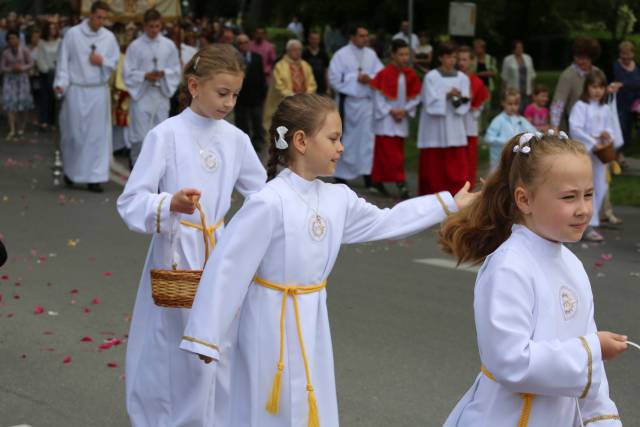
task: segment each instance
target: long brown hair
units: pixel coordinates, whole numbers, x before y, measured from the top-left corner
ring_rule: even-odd
[[[188,89],[188,77],[196,77],[202,79],[207,79],[218,73],[243,74],[245,70],[244,63],[236,49],[229,45],[225,44],[211,44],[199,50],[184,67],[183,72],[183,76],[180,88],[179,98],[182,109],[189,105],[192,101],[192,97]]]
[[[282,100],[273,116],[269,133],[269,159],[267,165],[267,172],[268,180],[273,179],[277,174],[279,166],[287,167],[290,161],[291,139],[295,132],[301,130],[306,134],[311,136],[316,134],[322,126],[329,112],[337,111],[335,103],[329,98],[315,94],[296,94]],[[285,141],[290,145],[288,149],[278,149],[275,144],[278,137],[276,129],[281,126],[285,126],[288,130],[284,137]]]
[[[588,103],[591,101],[588,90],[590,86],[600,86],[605,88],[604,94],[599,101],[600,105],[604,105],[607,101],[608,97],[608,94],[606,90],[607,84],[607,79],[605,75],[601,70],[597,69],[593,69],[586,74],[583,87],[583,90],[580,98],[583,102]]]
[[[459,263],[469,262],[475,264],[480,263],[510,236],[512,225],[522,219],[514,201],[514,192],[518,186],[524,186],[533,191],[538,184],[544,180],[545,171],[543,160],[552,155],[564,154],[587,155],[583,144],[571,139],[562,139],[556,135],[545,135],[540,138],[533,137],[525,145],[531,150],[527,153],[513,151],[522,134],[519,134],[510,139],[503,149],[498,168],[489,176],[484,184],[481,195],[470,205],[449,217],[443,224],[440,231],[440,245],[444,251],[455,256]]]

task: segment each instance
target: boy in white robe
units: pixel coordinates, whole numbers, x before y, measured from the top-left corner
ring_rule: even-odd
[[[217,366],[206,366],[179,350],[178,346],[189,313],[188,309],[158,307],[152,300],[150,281],[150,269],[171,269],[174,262],[178,269],[200,270],[205,260],[205,250],[199,216],[194,210],[193,197],[197,198],[204,211],[207,224],[206,236],[215,254],[215,242],[224,232],[224,216],[229,211],[233,189],[246,196],[262,188],[266,179],[265,172],[246,134],[224,120],[225,114],[233,108],[237,94],[242,86],[243,68],[232,46],[222,45],[203,49],[186,65],[185,78],[192,101],[191,106],[178,115],[164,121],[149,132],[137,163],[118,202],[118,211],[131,230],[153,235],[141,278],[133,314],[126,355],[126,402],[129,416],[133,427],[198,426],[221,425],[226,416],[228,401],[228,367],[223,363]],[[223,349],[233,349],[232,341],[221,344]]]
[[[101,183],[108,181],[111,150],[112,124],[110,103],[109,78],[117,66],[120,53],[119,46],[113,33],[102,27],[110,7],[100,0],[92,4],[90,17],[67,31],[59,49],[54,86],[55,93],[64,95],[60,115],[60,140],[66,184],[87,183],[89,191],[104,192]]]
[[[127,49],[123,70],[123,78],[131,97],[130,108],[130,116],[131,120],[129,136],[131,145],[131,163],[135,164],[140,152],[142,144],[147,132],[169,116],[170,100],[179,85],[182,73],[178,51],[174,43],[160,33],[162,26],[162,17],[156,9],[148,9],[144,15],[144,34],[132,42]]]
[[[308,426],[337,426],[339,422],[325,286],[342,244],[406,237],[440,222],[447,214],[467,204],[474,196],[466,192],[467,186],[454,198],[448,193],[416,198],[399,203],[393,209],[379,209],[358,196],[346,186],[326,183],[314,178],[332,175],[343,148],[340,142],[341,120],[334,104],[326,98],[315,94],[302,94],[286,98],[275,113],[271,130],[272,147],[268,170],[269,178],[275,178],[278,163],[289,166],[259,192],[251,196],[230,223],[229,229],[203,274],[181,345],[182,349],[198,354],[206,361],[221,360],[220,342],[224,342],[231,324],[239,321],[237,353],[232,363],[230,417],[227,426],[293,427]]]
[[[373,130],[373,89],[369,87],[369,83],[383,67],[374,50],[368,47],[368,31],[363,25],[354,25],[351,32],[351,41],[335,53],[330,62],[328,74],[329,83],[337,95],[336,99],[343,122],[344,132],[342,140],[345,150],[337,165],[335,176],[336,182],[345,183],[360,176],[364,176],[365,186],[370,188],[371,184],[370,176],[372,167],[374,142],[375,136]]]

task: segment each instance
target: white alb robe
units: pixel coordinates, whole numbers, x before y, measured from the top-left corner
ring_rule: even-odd
[[[447,419],[445,427],[473,427],[477,426],[508,427],[516,426],[522,415],[523,401],[520,393],[532,393],[533,398],[527,427],[580,427],[576,402],[578,398],[584,424],[595,427],[621,426],[616,406],[610,398],[594,316],[594,304],[589,280],[582,264],[574,254],[561,244],[548,241],[521,225],[514,225],[511,237],[486,259],[478,275],[475,288],[474,312],[481,363],[495,379],[481,373]]]
[[[372,169],[374,137],[372,118],[373,114],[373,89],[367,84],[359,83],[357,79],[360,73],[366,74],[372,79],[382,69],[383,65],[373,50],[367,47],[360,49],[350,43],[337,51],[332,58],[329,66],[328,77],[330,85],[337,93],[336,101],[339,105],[343,123],[343,131],[342,142],[345,150],[337,164],[335,176],[342,179],[353,179],[362,175],[369,175]]]
[[[184,188],[196,188],[202,191],[200,202],[204,209],[208,225],[216,225],[229,210],[232,192],[235,188],[245,196],[262,188],[266,180],[266,174],[246,134],[223,120],[213,120],[198,115],[188,108],[179,115],[166,120],[149,132],[139,159],[118,202],[118,211],[131,230],[153,235],[150,247],[142,274],[134,309],[126,356],[126,389],[127,411],[134,427],[210,426],[214,410],[223,412],[228,390],[228,368],[224,366],[206,365],[178,348],[189,313],[188,309],[162,308],[153,304],[150,285],[150,270],[156,268],[170,269],[172,262],[177,262],[177,269],[201,269],[204,261],[204,245],[201,230],[179,224],[182,219],[200,225],[199,212],[189,215],[169,212],[172,194]],[[218,168],[213,172],[205,171],[200,162],[200,144],[212,150],[217,154]],[[219,407],[209,404],[217,394]],[[214,232],[218,239],[223,233],[222,226]],[[225,348],[234,347],[230,342]]]
[[[65,173],[72,181],[82,183],[98,183],[108,181],[111,150],[112,129],[109,82],[109,78],[117,66],[120,54],[120,50],[114,34],[102,27],[95,33],[88,25],[87,19],[67,31],[60,45],[56,67],[54,87],[60,87],[65,91],[60,114],[60,142]],[[91,65],[89,58],[93,47],[95,52],[103,56],[103,64],[99,66]]]
[[[596,144],[600,143],[599,136],[604,130],[613,138],[615,134],[611,122],[612,111],[608,105],[603,105],[597,102],[591,102],[587,103],[581,100],[572,107],[569,118],[569,124],[570,134],[572,138],[583,143],[591,158],[594,182],[593,214],[590,223],[591,226],[600,226],[600,217],[599,213],[603,202],[609,188],[606,175],[607,165],[601,162],[597,156],[592,151]]]
[[[420,95],[410,100],[407,100],[406,91],[406,79],[404,73],[400,73],[398,77],[398,91],[396,99],[392,100],[385,97],[381,91],[374,91],[374,135],[396,136],[405,138],[409,136],[409,117],[415,117],[417,106],[421,103]],[[391,109],[403,109],[407,111],[406,117],[398,123],[390,114]]]
[[[178,51],[174,42],[160,34],[152,39],[144,34],[131,43],[127,49],[123,69],[123,80],[131,97],[130,108],[130,127],[129,136],[132,146],[132,158],[135,162],[139,153],[141,144],[149,130],[168,117],[170,108],[170,100],[181,81],[182,73]],[[156,82],[152,82],[145,79],[145,74],[152,71],[163,71],[165,76]]]
[[[275,415],[265,411],[278,361],[280,332],[279,326],[283,293],[257,285],[253,280],[254,275],[280,284],[314,285],[328,279],[342,244],[405,237],[438,223],[445,218],[445,213],[434,195],[415,198],[400,203],[391,209],[379,209],[360,198],[345,185],[324,183],[319,180],[308,181],[286,169],[259,192],[251,196],[232,220],[213,257],[204,271],[181,346],[185,350],[219,359],[221,354],[215,349],[224,340],[232,322],[239,320],[238,346],[231,376],[231,402],[230,419],[226,426],[297,427],[308,425],[308,412],[305,369],[298,339],[292,297],[286,303],[284,369],[282,375],[279,413]],[[313,387],[317,401],[320,425],[324,427],[335,427],[339,424],[330,331],[326,301],[326,289],[298,296],[301,328]],[[315,240],[308,229],[316,206],[327,226],[323,240]],[[444,192],[439,195],[450,211],[454,211],[456,206],[451,194]]]
[[[419,148],[439,148],[467,146],[467,138],[465,124],[465,117],[470,109],[470,101],[455,108],[447,95],[452,88],[456,88],[461,92],[461,96],[470,98],[470,84],[469,79],[463,72],[457,71],[454,77],[443,76],[438,68],[429,72],[424,78],[422,87],[421,98],[423,106],[420,117],[417,144]]]

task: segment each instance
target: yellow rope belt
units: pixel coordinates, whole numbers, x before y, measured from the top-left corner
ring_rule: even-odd
[[[203,231],[207,234],[212,251],[216,244],[215,231],[219,228],[224,224],[224,218],[219,221],[219,222],[212,226],[208,226],[204,231],[201,224],[197,224],[184,220],[180,220],[180,224]]]
[[[326,287],[326,280],[319,284],[310,286],[284,285],[271,282],[262,278],[254,277],[254,282],[266,288],[282,292],[282,298],[280,322],[280,340],[279,359],[270,397],[266,405],[266,410],[273,414],[277,414],[279,409],[280,386],[282,373],[284,366],[284,348],[285,314],[287,297],[291,296],[293,300],[297,331],[300,347],[305,369],[306,381],[306,389],[308,393],[309,414],[308,427],[319,427],[319,420],[317,404],[312,384],[309,370],[308,361],[305,350],[301,327],[300,320],[297,296],[307,294],[318,292]]]
[[[523,405],[519,421],[518,422],[517,427],[527,427],[528,423],[531,413],[533,400],[535,396],[534,394],[526,393],[521,393],[521,397],[523,400]],[[481,366],[481,372],[488,378],[496,382],[496,378],[487,370],[485,366]]]

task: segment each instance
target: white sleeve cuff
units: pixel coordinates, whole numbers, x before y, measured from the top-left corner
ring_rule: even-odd
[[[177,223],[178,215],[170,211],[171,202],[172,198],[172,194],[168,193],[160,193],[157,199],[155,222],[155,228],[154,232],[160,234],[172,234]]]
[[[580,396],[580,399],[597,394],[604,375],[604,365],[602,362],[602,356],[600,342],[597,333],[593,333],[579,338],[586,353],[587,373],[586,384]]]
[[[180,349],[187,351],[192,353],[210,357],[217,361],[218,361],[220,357],[219,350],[218,346],[196,338],[188,336],[183,336],[180,346]]]

